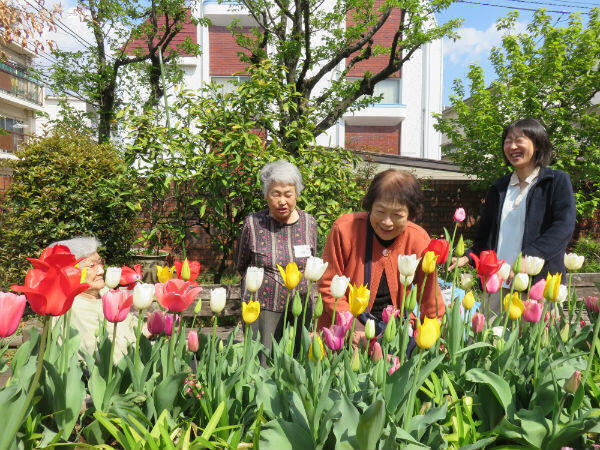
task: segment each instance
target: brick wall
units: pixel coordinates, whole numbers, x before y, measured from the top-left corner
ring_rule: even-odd
[[[401,130],[400,125],[388,126],[370,126],[346,125],[345,130],[345,148],[349,149],[400,155],[400,136]]]
[[[249,55],[248,51],[238,46],[232,33],[225,26],[211,26],[209,29],[209,53],[210,57],[209,66],[209,74],[215,76],[229,76],[235,73],[244,71],[247,65],[239,60],[238,52],[242,51]],[[249,32],[249,27],[243,30]]]

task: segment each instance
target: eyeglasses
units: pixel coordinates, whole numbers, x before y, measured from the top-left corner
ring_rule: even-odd
[[[91,269],[96,269],[101,266],[104,267],[105,263],[105,259],[98,259],[100,260],[88,261],[82,261],[80,264],[80,268],[82,269],[86,268]]]

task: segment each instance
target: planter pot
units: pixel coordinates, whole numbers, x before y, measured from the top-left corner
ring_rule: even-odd
[[[164,266],[168,252],[164,251],[160,251],[159,253],[155,254],[138,254],[140,253],[134,255],[134,264],[141,264],[142,277],[144,283],[158,283],[156,265]]]

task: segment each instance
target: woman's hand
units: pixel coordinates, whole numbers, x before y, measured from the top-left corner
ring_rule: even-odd
[[[448,271],[452,271],[456,266],[461,267],[465,265],[469,262],[469,258],[466,256],[459,257],[461,258],[452,257],[451,264],[448,269]]]

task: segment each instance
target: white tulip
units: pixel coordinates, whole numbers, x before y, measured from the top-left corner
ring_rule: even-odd
[[[574,253],[569,253],[564,255],[564,264],[567,270],[571,271],[575,271],[580,270],[584,262],[585,257],[578,255]]]
[[[566,300],[568,291],[567,286],[566,286],[562,284],[559,287],[559,291],[558,296],[556,301],[557,303],[561,303],[565,301]]]
[[[471,288],[473,284],[473,275],[469,273],[465,273],[461,274],[461,285],[462,289],[467,290],[471,289]]]
[[[497,327],[493,327],[492,330],[493,335],[494,335],[501,338],[503,333],[503,326],[495,326]]]
[[[515,275],[513,283],[514,285],[514,289],[519,292],[523,292],[524,291],[528,288],[529,280],[529,276],[525,273],[519,273]]]
[[[143,283],[139,283],[134,286],[133,292],[133,304],[136,309],[140,310],[144,310],[148,308],[151,304],[154,298],[154,293],[155,287],[153,284]]]
[[[247,268],[245,279],[245,285],[246,289],[250,292],[255,292],[259,289],[262,284],[264,275],[264,268],[260,268],[251,266]]]
[[[497,273],[503,280],[507,280],[510,274],[511,267],[508,263],[504,263],[498,271]]]
[[[105,278],[105,282],[106,286],[112,289],[116,288],[119,284],[121,275],[121,267],[111,267],[106,267]]]
[[[320,280],[324,273],[328,265],[328,262],[326,262],[322,259],[317,257],[310,256],[307,260],[304,275],[307,280],[314,282]]]
[[[543,258],[532,256],[524,256],[522,262],[524,266],[526,273],[530,276],[534,276],[538,275],[541,271],[544,265],[545,261]]]
[[[417,258],[416,254],[412,254],[410,255],[398,255],[398,268],[400,275],[405,276],[403,277],[413,276],[417,268],[421,258]]]
[[[406,276],[401,275],[400,278],[400,283],[407,287],[411,285],[414,279],[414,275]]]
[[[222,287],[211,289],[210,296],[210,308],[213,313],[218,314],[224,309],[226,302],[226,289]]]
[[[331,282],[330,289],[331,295],[335,298],[339,298],[344,297],[349,283],[351,279],[345,276],[335,275]]]

